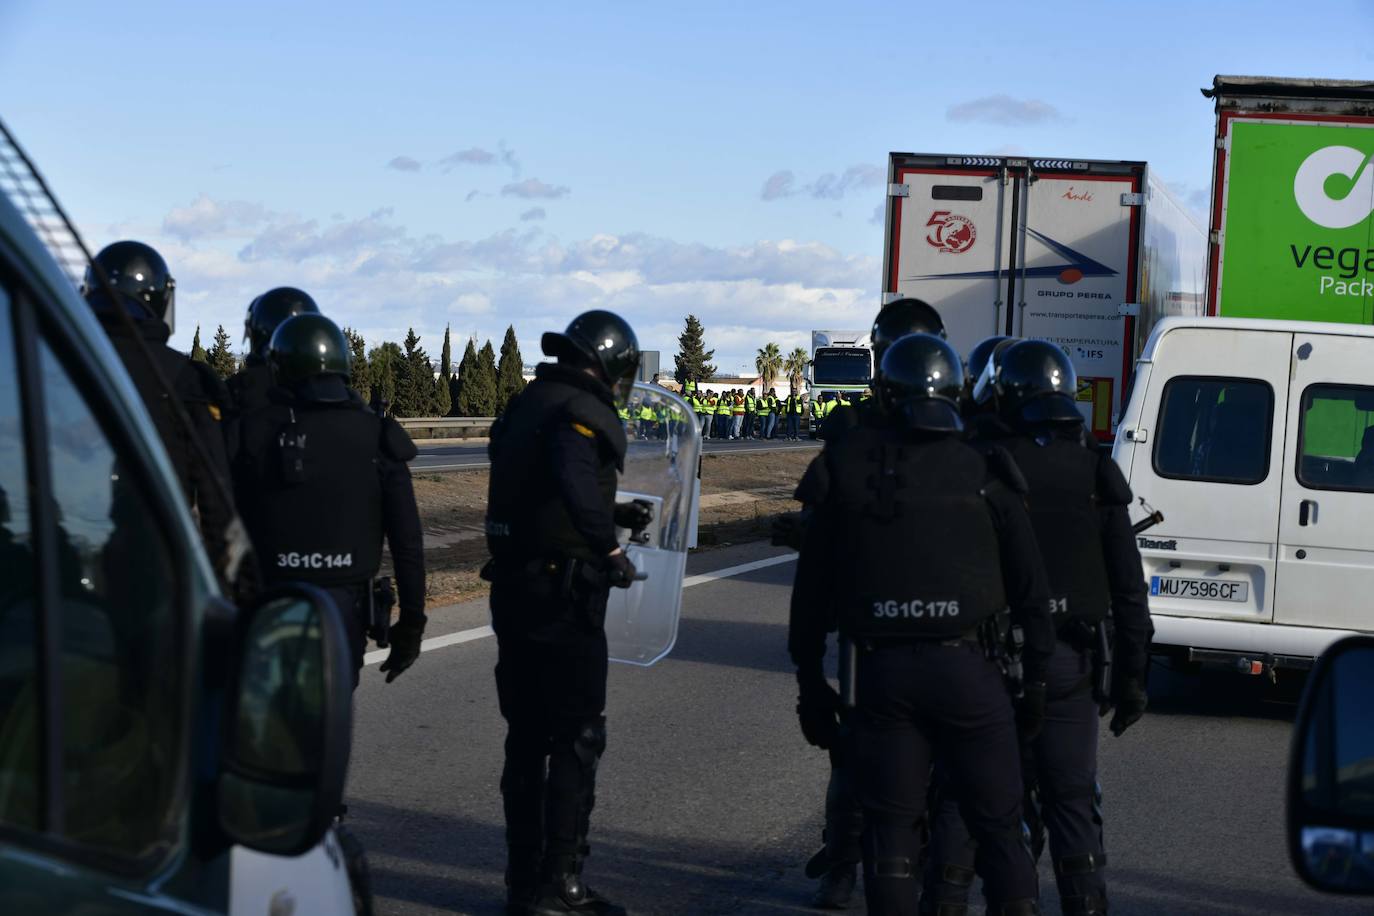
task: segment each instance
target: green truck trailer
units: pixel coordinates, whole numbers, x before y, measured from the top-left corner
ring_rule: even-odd
[[[1374,82],[1218,76],[1204,95],[1215,100],[1217,119],[1209,252],[1210,260],[1207,314],[1226,317],[1327,321],[1374,325]]]

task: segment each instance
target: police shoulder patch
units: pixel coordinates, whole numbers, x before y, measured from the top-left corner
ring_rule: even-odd
[[[218,421],[222,420],[222,413],[220,407],[213,403],[207,404],[208,411],[213,420]]]
[[[592,429],[581,423],[576,421],[574,421],[570,424],[574,431],[587,438],[595,438],[595,433]]]
[[[409,435],[394,418],[386,417],[381,419],[381,427],[380,444],[383,452],[391,459],[405,463],[413,460],[418,454],[418,450]]]

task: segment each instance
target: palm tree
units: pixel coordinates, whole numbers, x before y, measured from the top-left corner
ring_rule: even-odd
[[[810,356],[804,348],[797,347],[786,357],[783,367],[788,376],[793,390],[800,393],[806,369],[810,362]]]
[[[766,392],[773,387],[779,373],[783,368],[784,360],[778,344],[770,342],[758,351],[755,364],[761,378],[762,391]]]

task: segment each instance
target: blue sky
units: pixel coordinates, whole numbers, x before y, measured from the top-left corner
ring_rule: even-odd
[[[959,4],[906,3],[476,4],[453,2],[102,2],[7,0],[0,7],[0,113],[41,166],[93,245],[133,236],[161,247],[178,277],[178,342],[185,347],[197,322],[206,340],[220,322],[237,337],[247,301],[272,285],[295,284],[312,292],[326,312],[375,341],[401,338],[412,325],[436,357],[445,324],[459,337],[498,338],[514,322],[529,361],[537,356],[537,334],[592,306],[616,309],[669,364],[685,313],[699,314],[722,369],[742,368],[765,341],[803,345],[811,328],[865,326],[879,304],[882,229],[875,223],[889,150],[1148,160],[1184,197],[1199,200],[1210,184],[1212,105],[1197,92],[1217,73],[1374,78],[1374,1],[1292,2]]]

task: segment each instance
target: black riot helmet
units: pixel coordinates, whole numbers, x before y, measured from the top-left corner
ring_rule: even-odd
[[[1076,405],[1077,375],[1068,354],[1056,344],[1043,340],[1022,340],[1014,343],[997,356],[994,371],[984,373],[975,390],[974,397],[982,405],[993,399],[999,415],[1008,423],[1031,424],[1077,424],[1084,420]]]
[[[971,397],[974,387],[987,368],[999,346],[1016,339],[1002,335],[998,335],[985,338],[975,345],[969,354],[964,364],[965,374],[965,394]]]
[[[162,320],[170,329],[174,329],[175,282],[163,257],[153,247],[137,241],[126,240],[112,243],[101,250],[93,259],[105,276],[114,292],[133,302],[146,311],[146,317]],[[102,284],[94,265],[88,264],[81,289],[81,295],[97,309],[104,300]]]
[[[959,405],[963,376],[962,366],[956,351],[944,340],[931,334],[919,333],[905,336],[888,346],[881,362],[881,375],[878,382],[878,395],[881,407],[901,425],[911,429],[930,432],[959,432],[962,428]]]
[[[321,376],[338,376],[346,380],[351,370],[351,357],[349,345],[342,331],[328,317],[315,313],[306,313],[289,318],[281,323],[273,334],[267,349],[267,361],[272,369],[277,385],[287,386]]]
[[[874,351],[875,365],[880,367],[885,350],[897,340],[910,334],[923,333],[945,338],[946,332],[942,319],[934,307],[921,300],[910,298],[902,298],[889,303],[882,308],[875,319],[871,333],[871,344]]]
[[[638,370],[641,354],[636,335],[628,323],[616,314],[603,310],[592,310],[576,316],[563,333],[547,332],[540,338],[543,354],[557,358],[559,362],[578,367],[594,369],[612,390],[617,405],[626,406]]]
[[[291,287],[277,287],[258,296],[250,303],[245,321],[245,339],[251,343],[247,360],[259,365],[265,361],[269,344],[275,331],[284,321],[299,314],[320,312],[313,298],[301,290]]]

